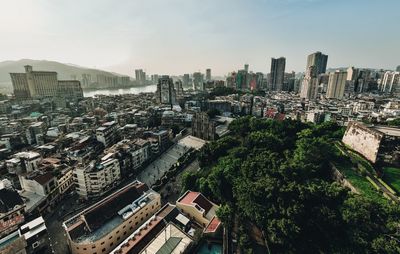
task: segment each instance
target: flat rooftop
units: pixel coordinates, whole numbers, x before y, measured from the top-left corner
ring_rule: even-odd
[[[195,137],[191,135],[189,135],[178,141],[178,144],[191,148],[198,150],[200,150],[206,143],[206,141],[202,139]]]
[[[89,243],[100,239],[109,233],[124,221],[134,215],[144,205],[154,199],[155,195],[159,195],[157,193],[149,189],[145,184],[135,180],[134,182],[117,191],[69,219],[63,223],[64,228],[70,236],[72,240],[76,242]]]

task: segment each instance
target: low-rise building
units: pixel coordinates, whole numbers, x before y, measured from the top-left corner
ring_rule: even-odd
[[[7,186],[0,189],[0,237],[3,237],[18,229],[20,225],[24,222],[25,219],[24,215],[25,203],[16,190],[14,190],[11,186]]]
[[[64,222],[63,226],[67,234],[69,247],[72,254],[103,253],[109,253],[137,229],[157,211],[161,208],[161,198],[159,194],[150,189],[143,183],[135,181],[110,195]]]
[[[196,221],[201,227],[205,228],[213,221],[217,220],[220,221],[216,218],[216,211],[219,206],[215,204],[210,201],[199,192],[187,191],[177,200],[176,205],[178,209],[182,211],[183,214],[187,215],[190,219]]]
[[[111,121],[111,122],[104,123],[102,126],[96,129],[96,137],[99,142],[103,143],[104,146],[107,147],[114,144],[117,140],[117,131],[118,125],[115,121]]]

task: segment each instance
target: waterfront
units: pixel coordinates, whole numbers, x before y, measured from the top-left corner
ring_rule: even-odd
[[[126,88],[119,89],[117,88],[113,89],[113,88],[108,89],[88,90],[84,90],[83,93],[84,93],[84,97],[93,97],[96,95],[113,95],[132,94],[138,94],[142,92],[155,92],[156,90],[156,85],[148,85],[150,86],[145,86]]]

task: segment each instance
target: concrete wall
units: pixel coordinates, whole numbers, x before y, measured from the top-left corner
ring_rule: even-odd
[[[361,154],[370,161],[374,163],[376,162],[379,148],[382,139],[384,135],[383,133],[368,128],[364,125],[360,123],[356,122],[350,122],[343,137],[342,141],[351,148],[357,152]]]

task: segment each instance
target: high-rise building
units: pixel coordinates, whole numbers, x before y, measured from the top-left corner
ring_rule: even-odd
[[[188,74],[184,74],[182,79],[182,83],[183,87],[189,87],[190,85],[190,75]]]
[[[249,72],[249,64],[245,64],[244,66],[244,70],[247,72]]]
[[[106,147],[112,145],[117,142],[118,137],[117,132],[118,124],[114,121],[110,121],[112,122],[107,122],[105,123],[100,127],[96,129],[96,137],[97,141],[101,142]]]
[[[247,70],[239,70],[236,75],[236,89],[240,90],[243,89],[247,89],[247,84],[248,72],[245,71]]]
[[[211,69],[207,68],[209,69],[206,69],[206,81],[211,81]]]
[[[332,72],[329,74],[329,78],[326,96],[328,98],[340,99],[343,98],[347,76],[347,72],[343,71],[335,71],[337,72]]]
[[[271,90],[276,91],[281,91],[283,86],[284,81],[285,69],[286,59],[283,57],[281,57],[276,59],[274,58],[271,59],[271,63],[270,80],[270,84]]]
[[[347,76],[346,80],[349,81],[355,81],[357,79],[358,73],[358,69],[357,69],[353,67],[349,67],[347,70]]]
[[[196,72],[194,73],[193,74],[193,89],[195,90],[199,90],[204,91],[204,87],[203,74],[200,72]]]
[[[309,67],[308,67],[307,71],[303,79],[301,88],[300,97],[306,99],[312,100],[317,98],[318,92],[318,78],[316,74],[315,66],[311,66]]]
[[[57,77],[57,72],[41,71],[33,71],[32,66],[26,65],[25,68],[25,73],[10,73],[14,91],[14,94],[17,99],[36,99],[56,97],[61,97],[69,99],[79,98],[83,97],[83,92],[81,86],[80,81],[75,80],[65,81],[59,81]]]
[[[400,87],[400,72],[396,72],[386,71],[384,75],[380,89],[382,92],[387,93],[392,93],[399,85]]]
[[[146,73],[141,69],[136,69],[135,72],[135,78],[138,83],[139,81],[139,84],[144,84],[144,83],[146,80]]]
[[[311,66],[315,66],[316,75],[318,75],[326,72],[328,57],[328,55],[325,55],[318,51],[309,55],[307,59],[307,69]]]
[[[400,72],[400,64],[398,67],[397,65],[396,71],[399,72]]]
[[[176,92],[174,86],[173,80],[168,75],[164,75],[160,77],[158,81],[156,94],[157,98],[156,98],[158,103],[165,104],[169,104],[171,105],[176,103]]]
[[[151,75],[151,80],[153,84],[157,84],[158,83],[159,75],[158,74],[155,74]]]

